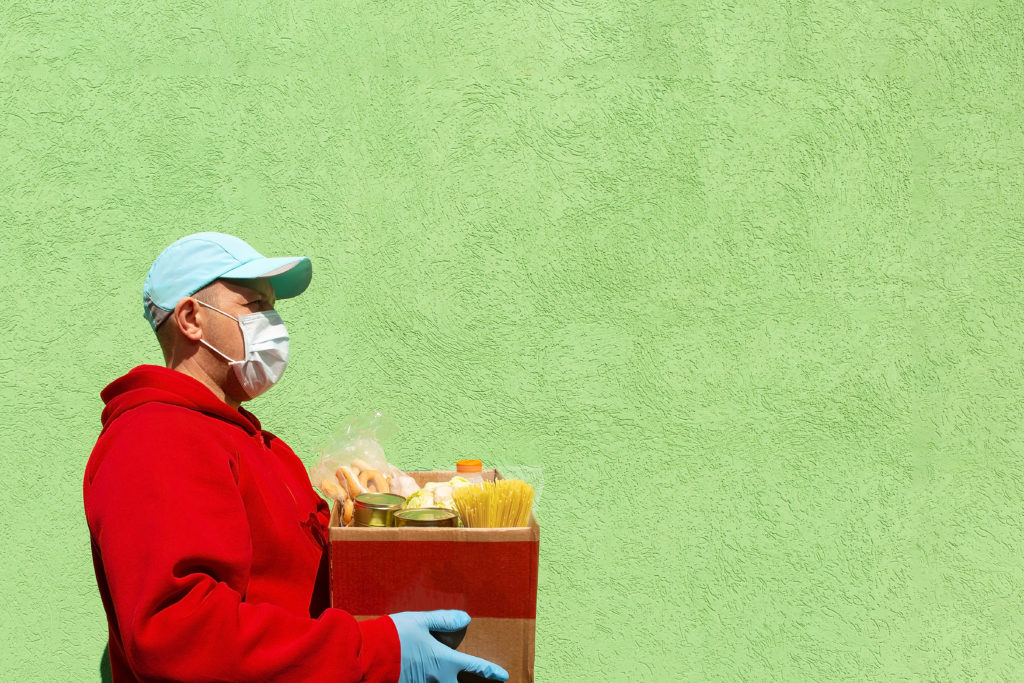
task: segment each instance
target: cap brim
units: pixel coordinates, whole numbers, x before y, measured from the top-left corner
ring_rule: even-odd
[[[269,279],[277,299],[284,299],[294,297],[305,291],[311,281],[312,271],[311,260],[307,257],[278,257],[256,259],[241,265],[221,275],[220,278],[235,279]]]

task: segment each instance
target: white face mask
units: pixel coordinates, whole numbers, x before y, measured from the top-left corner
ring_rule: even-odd
[[[289,354],[289,336],[279,314],[275,311],[258,312],[235,317],[219,309],[197,300],[202,305],[235,320],[239,324],[243,337],[245,358],[241,360],[232,359],[214,347],[203,339],[199,341],[227,361],[232,368],[239,383],[250,399],[262,394],[280,379],[287,365]]]

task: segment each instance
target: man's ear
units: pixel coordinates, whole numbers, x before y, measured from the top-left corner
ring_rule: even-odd
[[[200,306],[194,298],[190,297],[185,297],[177,303],[173,312],[172,317],[181,332],[183,336],[193,341],[199,341],[202,337],[202,330],[198,320]]]

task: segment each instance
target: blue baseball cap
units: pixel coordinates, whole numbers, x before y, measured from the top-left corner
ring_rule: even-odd
[[[167,247],[155,260],[146,278],[143,291],[144,316],[155,330],[168,318],[178,302],[220,278],[244,279],[267,278],[272,286],[277,300],[298,296],[309,286],[312,273],[311,260],[306,257],[265,257],[243,240],[229,235],[215,232],[203,232],[184,237]]]

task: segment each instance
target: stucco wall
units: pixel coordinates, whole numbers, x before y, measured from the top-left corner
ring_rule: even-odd
[[[161,360],[140,308],[141,282],[155,254],[183,233],[211,229],[235,233],[268,253],[311,255],[316,275],[307,295],[279,306],[292,334],[293,361],[282,383],[250,407],[307,461],[345,414],[381,408],[398,426],[387,453],[408,468],[447,467],[460,456],[544,468],[537,667],[540,681],[947,679],[1012,677],[1024,667],[1022,365],[1022,12],[1018,3],[951,3],[926,11],[920,3],[763,3],[557,2],[508,3],[249,2],[232,11],[217,3],[9,2],[0,7],[0,415],[5,473],[0,491],[0,580],[4,593],[0,662],[6,680],[88,680],[96,676],[106,633],[81,506],[81,472],[98,431],[99,389],[133,365]]]

